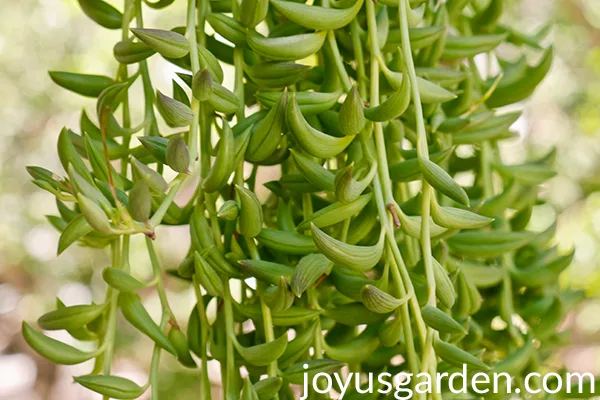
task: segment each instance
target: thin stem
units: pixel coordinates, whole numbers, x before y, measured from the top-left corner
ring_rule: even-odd
[[[200,346],[201,370],[201,387],[202,393],[201,400],[210,400],[211,398],[210,382],[208,374],[208,368],[207,364],[208,360],[206,345],[208,342],[208,330],[207,332],[208,323],[206,316],[204,302],[199,283],[195,273],[192,278],[194,290],[197,302],[196,305],[196,310],[199,316],[200,324],[200,340],[201,348]]]
[[[224,252],[224,247],[223,243],[221,239],[222,236],[219,221],[217,217],[216,202],[218,194],[208,193],[205,196],[205,206],[208,213],[209,214],[210,226],[213,234],[215,245],[218,251],[222,253]]]
[[[239,101],[240,106],[236,112],[237,122],[241,121],[244,117],[245,107],[244,102],[244,98],[243,65],[244,67],[243,49],[237,46],[234,49],[234,67],[235,71],[234,92]],[[232,0],[232,9],[233,15],[236,20],[240,20],[240,8],[237,0]]]
[[[121,39],[124,41],[128,39],[129,35],[129,30],[130,14],[134,11],[134,6],[130,0],[124,0],[124,14],[122,20],[121,33],[122,31]],[[131,120],[129,100],[129,95],[127,91],[124,95],[122,103],[122,108],[123,128],[127,129],[131,127]],[[128,66],[122,63],[119,68],[121,81],[125,82],[128,78]],[[121,173],[123,177],[127,177],[127,167],[129,159],[125,154],[121,160]],[[130,144],[131,135],[124,135],[123,140],[122,147],[127,150]]]
[[[145,134],[147,136],[159,136],[158,128],[154,111],[154,92],[148,68],[147,60],[142,60],[139,64],[140,73],[142,77],[144,98],[145,100],[145,120],[150,121],[149,125],[146,125]],[[139,29],[144,27],[141,0],[135,0],[136,25]],[[160,165],[159,170],[163,167]]]
[[[394,248],[398,250],[391,226],[391,222],[388,217],[384,202],[383,196],[381,188],[380,178],[377,174],[374,179],[374,189],[376,202],[382,226],[381,229],[386,229],[386,239],[388,247],[392,249],[392,253],[394,256]],[[403,329],[407,350],[407,360],[409,364],[409,368],[414,374],[418,373],[418,359],[415,353],[412,329],[407,304],[405,303],[400,308],[403,325]],[[403,280],[399,272],[399,264],[396,259],[392,258],[395,268],[391,268],[394,279],[396,292],[402,297],[406,296],[407,292]],[[416,298],[413,291],[411,298]]]
[[[410,43],[407,11],[410,6],[407,0],[399,0],[399,22],[401,29],[401,38],[403,55],[411,85],[412,97],[416,115],[417,137],[417,154],[419,159],[424,160],[429,160],[429,156],[426,132],[422,105],[418,88],[417,78]],[[424,177],[422,183],[421,223],[420,236],[422,255],[424,263],[428,292],[428,298],[427,305],[436,306],[436,287],[433,269],[433,264],[430,237],[430,213],[432,189]],[[432,328],[427,327],[426,341],[422,342],[423,348],[423,359],[422,372],[435,372],[436,368],[435,357],[435,353],[432,347],[433,334]],[[434,360],[431,366],[427,364],[432,357]]]
[[[314,350],[314,359],[323,359],[323,352],[322,339],[323,341],[320,319],[318,318],[316,322],[317,326],[315,332],[315,337],[313,342]],[[317,310],[321,309],[317,297],[316,288],[312,287],[307,290],[308,302],[313,309]]]
[[[367,94],[367,79],[365,70],[363,50],[362,42],[360,37],[359,26],[357,19],[353,19],[350,25],[352,42],[354,53],[354,57],[356,61],[356,68],[357,80],[359,91],[362,99],[366,98]]]
[[[232,303],[229,285],[229,281],[225,278],[224,283],[224,306],[226,330],[226,373],[224,386],[230,393],[235,391],[235,385],[234,381],[235,377],[235,359],[233,339],[235,335]],[[226,398],[227,393],[225,390],[223,393],[224,398]]]
[[[513,322],[511,317],[514,313],[514,308],[512,298],[512,281],[510,275],[510,270],[514,268],[513,255],[510,253],[504,253],[501,258],[501,262],[502,266],[505,271],[504,277],[502,282],[504,294],[508,297],[506,305],[508,315],[506,319],[507,328],[510,335],[513,340],[519,347],[523,345],[523,339]],[[491,169],[491,164],[493,160],[492,146],[488,141],[482,142],[481,153],[481,173],[484,192],[484,197],[487,198],[494,196],[494,190]],[[503,229],[509,230],[510,229],[505,222]]]
[[[105,375],[110,375],[113,357],[114,355],[114,341],[116,328],[118,305],[118,296],[119,292],[111,287],[108,287],[106,294],[109,304],[109,313],[107,319],[107,323],[102,341],[102,347],[104,347],[104,351],[102,354],[102,373]],[[112,264],[113,269],[122,267],[120,249],[120,237],[111,242]],[[106,396],[103,399],[108,400]]]
[[[263,323],[265,338],[265,342],[270,342],[275,340],[274,335],[273,324],[271,315],[271,311],[265,302],[261,294],[260,299],[261,312],[263,317]],[[260,258],[254,239],[245,237],[246,243],[250,252],[252,259],[259,260]],[[268,376],[272,377],[277,376],[277,360],[273,360],[267,367]]]
[[[200,69],[196,33],[196,0],[188,0],[186,33],[187,32],[190,50],[190,57],[192,69],[192,74],[195,75]],[[191,105],[193,116],[188,137],[188,145],[190,153],[190,162],[192,166],[194,165],[199,151],[198,147],[199,135],[199,116],[201,107],[199,100],[192,96]]]
[[[327,43],[334,57],[334,61],[340,78],[345,91],[348,92],[352,87],[348,74],[343,64],[343,62],[335,37],[334,31],[327,31]]]
[[[153,275],[156,282],[157,292],[158,293],[162,309],[164,314],[168,315],[172,323],[176,324],[175,316],[169,304],[165,289],[164,283],[162,277],[162,268],[159,260],[156,254],[154,247],[153,242],[148,236],[145,237],[148,253],[150,258],[153,271]]]
[[[484,198],[488,199],[494,196],[494,191],[493,184],[491,167],[492,153],[492,149],[489,141],[485,141],[481,143],[480,165],[481,177],[483,186]]]
[[[395,282],[401,282],[399,295],[411,294],[409,302],[414,314],[423,347],[426,343],[426,331],[412,284],[396,242],[392,226],[387,214],[386,205],[391,204],[397,208],[393,195],[390,179],[382,127],[380,123],[376,123],[374,128],[377,158],[379,168],[374,186],[381,221],[385,221],[386,237],[394,259],[395,268],[391,269],[395,272]],[[371,51],[371,87],[370,98],[371,106],[379,105],[379,69],[380,55],[374,6],[370,1],[366,3],[368,31]],[[419,368],[412,338],[412,331],[405,333],[408,360],[410,370],[418,372]],[[411,326],[408,309],[409,305],[405,304],[401,309],[401,314],[405,331]]]
[[[116,194],[112,173],[112,166],[110,162],[109,152],[107,143],[106,134],[106,130],[107,120],[108,116],[111,111],[110,107],[106,105],[101,112],[100,121],[100,126],[104,157],[107,170],[107,174],[109,187],[114,200],[114,204],[118,207],[119,201]]]
[[[367,1],[366,4],[368,31],[371,53],[370,65],[371,69],[370,95],[369,99],[371,107],[379,105],[379,82],[380,68],[379,63],[380,55],[374,6],[372,2]],[[386,204],[394,204],[394,201],[390,177],[382,125],[380,122],[374,122],[374,132],[376,147],[378,165],[378,169],[385,198]]]
[[[151,389],[151,400],[159,400],[159,384],[158,386],[161,348],[155,344],[152,356],[151,363],[149,378],[149,382]],[[161,322],[160,326],[163,331],[166,327],[169,319],[166,315],[162,315]]]
[[[129,273],[130,269],[130,258],[129,260],[130,252],[130,235],[123,235],[122,247],[121,258],[121,269],[125,272]]]
[[[410,44],[410,39],[409,35],[407,9],[409,7],[408,0],[399,0],[399,22],[401,29],[401,35],[402,51],[407,68],[411,86],[412,96],[413,102],[415,106],[417,131],[417,151],[420,159],[428,160],[429,158],[426,134],[421,100],[419,91],[416,72]]]
[[[187,175],[181,174],[175,178],[172,186],[167,195],[159,207],[149,221],[149,226],[153,228],[157,227],[162,221],[173,201],[183,182],[187,177]]]
[[[432,192],[431,186],[423,179],[422,184],[422,201],[421,210],[422,214],[420,238],[424,260],[425,272],[428,289],[428,298],[427,305],[436,306],[436,286],[433,268],[432,255],[430,237],[430,212]]]
[[[345,242],[347,238],[348,232],[349,234],[349,229],[351,221],[351,218],[349,218],[345,220],[344,219],[343,223],[339,237],[339,240]]]

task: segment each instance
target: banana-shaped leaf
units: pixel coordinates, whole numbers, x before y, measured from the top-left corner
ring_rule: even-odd
[[[301,259],[294,269],[291,280],[291,288],[293,292],[297,297],[301,297],[302,293],[317,282],[319,278],[330,273],[333,264],[327,257],[322,254],[310,254]]]
[[[486,104],[490,107],[500,107],[520,101],[530,96],[536,88],[548,73],[552,64],[553,56],[553,48],[549,47],[544,53],[541,59],[537,65],[532,67],[528,67],[527,69],[519,78],[505,84],[501,81],[490,97],[486,100]]]
[[[287,346],[287,332],[277,339],[266,343],[248,347],[242,346],[234,335],[231,336],[236,349],[245,360],[254,365],[259,366],[265,366],[276,360],[284,353]]]
[[[364,114],[369,120],[374,121],[382,122],[394,119],[398,117],[404,113],[408,107],[411,97],[410,85],[408,79],[402,79],[402,83],[396,92],[389,97],[381,104],[377,106],[365,109]]]
[[[59,239],[58,246],[57,254],[61,254],[65,250],[72,244],[86,235],[92,232],[93,228],[89,225],[84,216],[80,214],[68,223],[62,232]]]
[[[340,96],[341,92],[338,91],[329,93],[321,92],[295,92],[295,96],[303,115],[307,116],[321,113],[330,109],[336,103]],[[266,107],[272,108],[282,95],[282,92],[260,92],[254,96]]]
[[[317,326],[317,322],[313,322],[299,333],[297,332],[296,336],[293,340],[289,342],[284,352],[278,360],[278,366],[283,369],[286,368],[303,356],[313,343]]]
[[[243,260],[239,262],[240,267],[250,275],[256,278],[272,285],[278,285],[281,277],[283,277],[289,280],[293,275],[295,268],[273,262],[261,260]]]
[[[264,290],[263,297],[265,304],[273,311],[284,311],[290,308],[294,301],[294,294],[291,289],[289,282],[285,277],[281,276],[277,286],[270,286]]]
[[[425,323],[432,328],[442,333],[461,334],[467,334],[466,329],[450,316],[434,306],[427,305],[420,310]]]
[[[115,82],[110,77],[98,75],[81,74],[75,73],[55,71],[50,71],[49,74],[52,80],[58,85],[66,89],[84,96],[91,97],[98,97],[103,90]]]
[[[257,382],[253,385],[259,400],[268,400],[274,397],[278,393],[281,388],[283,384],[283,379],[279,377],[268,377]]]
[[[245,156],[248,161],[255,162],[263,161],[275,151],[281,140],[283,131],[285,130],[285,119],[288,97],[286,88],[272,107],[262,121],[258,122],[257,129],[251,134]]]
[[[22,322],[22,333],[25,340],[29,345],[34,350],[43,357],[58,364],[71,365],[82,363],[98,355],[99,351],[85,352],[46,336],[30,327],[27,323]]]
[[[145,283],[141,282],[126,272],[115,268],[108,267],[103,270],[102,276],[105,282],[112,287],[120,291],[125,292],[134,292],[142,289],[148,286]]]
[[[331,308],[327,308],[324,313],[324,316],[344,325],[353,326],[364,325],[362,324],[371,325],[376,324],[384,321],[391,314],[387,313],[376,313],[367,308],[365,305],[359,302],[353,302]]]
[[[359,180],[353,178],[354,161],[347,166],[339,170],[335,176],[334,182],[335,184],[335,191],[337,199],[342,203],[349,203],[357,199],[371,183],[377,172],[377,163],[372,162],[367,173]]]
[[[293,159],[300,172],[309,182],[325,191],[333,191],[334,187],[335,175],[318,163],[310,158],[292,149],[290,151]]]
[[[310,225],[314,225],[320,228],[333,225],[359,213],[372,199],[372,194],[368,193],[359,197],[355,200],[349,203],[344,204],[340,202],[336,202],[323,208],[304,219],[297,227],[297,231],[301,231],[307,229]]]
[[[447,263],[453,267],[461,270],[477,287],[482,288],[494,287],[502,282],[506,272],[502,267],[496,266],[479,264],[453,258],[454,257],[449,257]]]
[[[227,184],[227,181],[232,173],[234,168],[235,142],[233,132],[228,123],[224,119],[223,124],[223,128],[221,132],[221,138],[219,142],[219,151],[209,173],[204,179],[202,183],[203,189],[208,193],[212,193],[217,191]]]
[[[47,330],[68,330],[80,328],[96,319],[103,313],[106,308],[106,304],[97,305],[93,304],[91,305],[78,305],[67,307],[62,307],[43,315],[38,319],[38,323],[41,328]]]
[[[247,42],[251,49],[261,56],[271,60],[286,61],[291,61],[303,59],[319,51],[325,40],[327,31],[300,34],[291,36],[267,38],[254,31],[250,30],[247,34]]]
[[[259,242],[268,248],[274,250],[279,251],[285,254],[296,255],[306,255],[318,251],[317,247],[310,237],[293,232],[283,231],[264,228],[256,238]]]
[[[360,246],[347,244],[331,237],[317,227],[314,223],[311,227],[314,242],[320,251],[330,260],[337,265],[360,272],[366,271],[372,268],[378,263],[382,256],[385,242],[385,232],[382,228],[378,242],[372,246]]]
[[[308,65],[298,64],[291,62],[263,62],[255,65],[245,66],[245,70],[252,81],[262,88],[276,88],[290,86],[296,83],[310,71],[312,67]]]
[[[433,82],[417,76],[417,87],[423,103],[427,104],[444,103],[457,98],[456,95]],[[401,90],[405,75],[401,72],[391,71],[384,63],[381,66],[385,77],[389,84],[396,90]]]
[[[561,256],[555,258],[549,262],[543,259],[525,268],[513,268],[511,271],[511,276],[519,283],[527,287],[538,287],[546,285],[556,281],[561,273],[563,271],[570,265],[574,257],[574,250],[568,254]]]
[[[310,126],[302,114],[294,93],[288,104],[287,117],[287,123],[295,138],[306,151],[315,157],[324,158],[330,158],[342,152],[353,140],[355,136],[334,137],[321,132]]]
[[[120,293],[119,298],[119,302],[122,313],[129,322],[140,331],[149,337],[160,347],[174,355],[178,355],[175,348],[161,329],[152,319],[141,303],[140,297],[138,295],[129,293]]]
[[[253,192],[243,186],[235,185],[235,189],[240,199],[240,214],[238,224],[240,233],[249,238],[253,238],[261,233],[263,222],[263,215],[261,203]]]
[[[370,326],[354,339],[346,343],[334,345],[330,345],[323,338],[322,341],[323,347],[327,356],[333,359],[351,364],[356,363],[360,363],[371,357],[372,353],[379,347],[380,342],[377,334],[378,328],[377,326]],[[357,351],[357,349],[361,349],[361,351]]]
[[[322,312],[321,310],[317,310],[294,306],[293,306],[283,311],[272,311],[272,321],[274,326],[285,326],[287,327],[296,325],[300,325],[313,320],[319,316]],[[257,321],[262,320],[262,312],[259,304],[252,305],[240,304],[233,302],[234,308],[241,314],[247,318]]]
[[[490,224],[494,219],[476,214],[467,210],[451,207],[445,207],[439,206],[436,199],[432,197],[431,206],[431,215],[434,222],[439,225],[449,229],[478,229]]]
[[[473,355],[462,349],[449,343],[443,341],[438,338],[434,339],[434,348],[437,356],[438,356],[443,360],[450,364],[461,368],[465,364],[473,369],[488,370],[491,368]]]
[[[88,389],[107,397],[126,400],[131,399],[135,399],[141,396],[145,390],[145,387],[141,387],[132,381],[118,376],[96,375],[86,375],[82,376],[74,377],[74,381]]]
[[[168,31],[157,29],[133,28],[131,30],[137,38],[151,47],[165,57],[172,58],[181,58],[188,54],[190,46],[186,37],[173,31]]]
[[[386,292],[373,285],[365,285],[361,291],[361,299],[364,305],[369,309],[374,312],[382,314],[389,313],[393,311],[408,301],[411,295],[410,294],[400,299],[395,298]]]
[[[121,29],[123,16],[122,13],[111,5],[101,0],[77,0],[84,13],[95,22],[108,29]]]
[[[281,0],[270,0],[275,9],[290,21],[307,28],[326,31],[329,30],[333,31],[343,27],[351,22],[359,12],[363,4],[363,0],[357,0],[351,7],[344,9],[327,8],[318,6],[311,6],[304,4]]]
[[[448,59],[455,59],[472,57],[480,53],[489,52],[495,48],[507,38],[507,34],[492,34],[490,35],[460,36],[448,36],[446,39],[446,44],[443,53],[443,58]]]
[[[501,255],[506,252],[515,250],[525,245],[535,237],[535,234],[531,232],[501,232],[497,231],[485,232],[477,232],[471,231],[469,232],[462,232],[448,239],[447,241],[452,251],[465,256],[474,257],[492,258]]]

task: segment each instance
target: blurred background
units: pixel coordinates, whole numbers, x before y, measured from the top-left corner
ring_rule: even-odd
[[[55,149],[57,136],[64,125],[77,130],[81,107],[93,111],[94,101],[63,90],[51,82],[47,70],[55,70],[112,75],[116,73],[116,63],[112,58],[112,47],[120,38],[120,32],[103,29],[87,18],[74,0],[3,0],[0,11],[0,399],[23,400],[52,399],[96,399],[94,395],[72,383],[71,376],[87,373],[91,368],[88,363],[70,367],[53,365],[37,356],[27,347],[20,334],[22,320],[32,321],[54,307],[56,295],[68,305],[101,299],[106,288],[99,273],[110,262],[103,251],[72,247],[56,258],[56,250],[59,235],[46,220],[46,215],[57,214],[53,196],[33,185],[25,169],[26,165],[38,165],[54,171],[62,171]],[[549,205],[535,215],[533,223],[544,225],[555,213],[559,213],[558,238],[562,248],[576,247],[575,262],[562,276],[563,284],[585,290],[589,298],[571,314],[566,322],[572,329],[573,344],[559,355],[571,370],[600,372],[600,150],[600,8],[597,0],[510,0],[504,21],[526,32],[534,32],[547,22],[555,22],[551,36],[556,48],[556,59],[551,73],[531,100],[521,106],[526,110],[516,125],[521,134],[521,139],[504,145],[503,152],[513,161],[545,153],[554,145],[558,148],[557,166],[558,175],[541,189]],[[114,372],[140,383],[146,382],[150,340],[141,339],[125,324],[120,323]],[[193,399],[198,389],[196,372],[181,369],[173,358],[163,357],[163,367],[172,372],[161,374],[161,387],[165,399]],[[158,252],[166,267],[174,267],[188,248],[187,228],[170,228],[159,232]],[[173,27],[185,20],[185,1],[176,1],[165,14],[146,9],[144,17],[147,26]],[[186,321],[193,304],[193,294],[188,286],[169,279],[168,290],[171,303],[178,317]],[[154,87],[169,92],[175,67],[155,56],[150,64]],[[151,272],[142,238],[133,238],[132,270],[135,276],[150,279]],[[158,312],[158,299],[151,293],[143,300],[148,309]],[[74,341],[65,333],[53,332],[55,338],[69,342]],[[132,104],[140,106],[141,102],[132,97]]]

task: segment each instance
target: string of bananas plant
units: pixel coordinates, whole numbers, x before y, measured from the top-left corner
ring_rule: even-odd
[[[553,242],[556,223],[539,233],[527,229],[533,210],[541,204],[537,187],[554,175],[554,152],[514,166],[502,162],[498,144],[517,135],[509,129],[521,114],[501,109],[529,97],[550,69],[553,49],[542,45],[547,29],[528,35],[501,24],[504,0],[320,0],[310,4],[289,0],[188,0],[185,27],[145,27],[143,13],[147,7],[168,12],[173,0],[124,0],[122,12],[101,0],[77,0],[84,13],[102,27],[122,31],[122,40],[113,45],[116,71],[114,77],[50,71],[53,82],[70,91],[97,99],[96,110],[83,110],[78,131],[64,128],[58,137],[58,152],[64,171],[58,174],[39,167],[28,167],[35,184],[55,195],[60,215],[48,219],[61,232],[58,254],[74,244],[110,249],[112,264],[101,273],[108,286],[103,301],[68,307],[61,303],[37,321],[41,330],[67,330],[76,340],[94,342],[96,350],[84,351],[58,341],[23,322],[23,336],[35,351],[56,363],[71,365],[95,358],[94,370],[74,381],[106,398],[135,399],[149,389],[156,400],[160,357],[176,357],[184,367],[199,368],[200,399],[212,398],[207,362],[220,361],[223,399],[294,399],[293,387],[320,374],[347,368],[364,379],[376,372],[421,374],[458,371],[465,363],[470,372],[506,372],[520,388],[526,373],[550,368],[545,362],[567,338],[556,328],[580,295],[560,288],[558,278],[574,256],[559,252]],[[144,386],[111,374],[118,314],[155,344],[147,382]],[[153,246],[158,225],[188,225],[192,246],[176,271],[164,271]],[[166,297],[165,277],[188,280],[198,299],[187,321],[177,321]],[[144,234],[154,276],[149,284],[130,275],[130,236]],[[154,90],[147,63],[161,57],[181,68],[169,94]],[[281,176],[265,184],[270,193],[262,204],[254,193],[261,166],[277,166]],[[145,310],[138,292],[157,291],[163,316],[157,324]],[[378,384],[365,396],[366,384],[345,390],[344,399],[378,398]],[[447,380],[415,398],[451,399]],[[196,185],[194,195],[181,206],[173,200],[184,183]],[[233,90],[223,87],[223,63],[235,69]],[[144,120],[132,122],[131,103],[144,102]],[[143,99],[132,96],[129,89],[138,80],[143,85]],[[485,71],[474,61],[477,56],[498,67]],[[218,303],[216,318],[206,313],[211,300]],[[168,183],[162,175],[169,167],[178,174]],[[505,49],[521,56],[504,59]],[[244,164],[253,167],[250,176],[244,176]],[[169,127],[159,132],[159,117]],[[508,398],[503,392],[485,397]],[[311,398],[328,397],[313,391]]]

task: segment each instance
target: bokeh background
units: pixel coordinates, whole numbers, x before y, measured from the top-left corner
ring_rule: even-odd
[[[94,101],[63,90],[51,82],[46,70],[60,70],[115,75],[116,63],[112,58],[112,47],[120,38],[120,31],[109,31],[96,25],[82,13],[75,0],[2,0],[0,7],[0,400],[75,399],[93,399],[97,397],[73,384],[70,376],[86,373],[91,367],[87,363],[70,367],[52,365],[30,351],[20,335],[21,320],[31,321],[54,307],[56,295],[68,305],[102,299],[105,288],[100,273],[109,260],[103,251],[72,247],[56,258],[58,235],[44,216],[57,213],[53,197],[31,183],[24,166],[39,165],[51,170],[62,171],[55,150],[57,136],[63,126],[77,128],[81,108],[93,109]],[[545,225],[555,213],[560,214],[557,239],[564,249],[576,246],[575,261],[562,277],[562,284],[585,290],[589,298],[564,321],[572,331],[573,344],[558,355],[572,370],[600,372],[600,7],[599,0],[509,0],[505,21],[527,32],[534,32],[547,22],[554,22],[551,39],[555,46],[556,59],[551,72],[532,99],[521,105],[525,112],[515,126],[521,134],[521,138],[503,146],[503,153],[513,161],[545,153],[554,145],[558,148],[557,165],[558,175],[542,188],[542,196],[549,204],[536,212],[532,224]],[[149,341],[140,338],[124,324],[119,324],[115,372],[141,383],[145,382],[150,358]],[[194,399],[198,389],[196,372],[180,369],[177,363],[164,357],[161,384],[165,399]],[[158,251],[166,267],[174,267],[188,249],[187,229],[171,228],[159,232]],[[184,21],[185,2],[179,0],[164,13],[147,9],[144,14],[146,26],[172,27]],[[168,283],[168,293],[175,312],[185,321],[193,304],[193,294],[187,286],[171,279]],[[175,68],[155,56],[150,64],[154,87],[168,92]],[[150,265],[139,237],[133,240],[132,268],[135,276],[150,278]],[[146,306],[158,314],[158,299],[150,292],[144,300]],[[54,337],[68,342],[71,338],[58,332]]]

